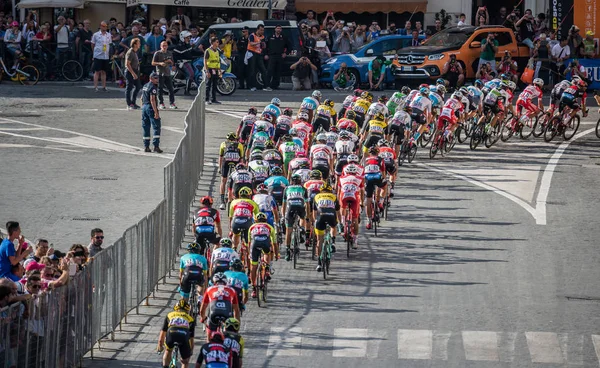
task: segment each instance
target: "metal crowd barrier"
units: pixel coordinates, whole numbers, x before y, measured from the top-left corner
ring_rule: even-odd
[[[185,118],[185,133],[178,146],[173,160],[164,169],[165,196],[153,211],[125,231],[122,237],[96,256],[91,263],[71,279],[68,285],[43,294],[32,302],[14,304],[0,310],[0,368],[42,367],[46,368],[78,366],[83,356],[101,339],[112,333],[129,313],[152,294],[158,284],[172,268],[185,234],[185,229],[190,219],[190,207],[194,199],[204,160],[205,124],[205,82],[203,82],[195,99]]]

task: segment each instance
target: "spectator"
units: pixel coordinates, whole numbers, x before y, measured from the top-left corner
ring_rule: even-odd
[[[449,85],[459,87],[463,84],[464,80],[464,71],[461,64],[457,62],[455,54],[450,54],[450,58],[444,65],[442,72],[442,76],[449,81]],[[479,63],[480,67],[481,67],[481,62]]]
[[[421,43],[418,37],[419,37],[418,31],[415,28],[412,32],[412,38],[410,41],[410,46],[416,47],[421,45]]]
[[[259,24],[255,33],[252,33],[249,38],[248,47],[247,46],[250,55],[246,54],[246,58],[249,58],[248,63],[250,79],[248,80],[250,88],[253,92],[257,90],[255,84],[257,81],[256,76],[259,71],[264,78],[267,74],[262,53],[264,48],[264,25]]]
[[[385,57],[379,55],[373,60],[369,62],[368,69],[368,73],[367,77],[369,84],[371,90],[383,90],[383,81],[385,77],[386,61]]]
[[[310,26],[308,37],[312,38],[316,40],[319,38],[320,34],[320,30],[319,26],[312,26],[311,28]]]
[[[594,39],[594,32],[590,31],[586,31],[586,38],[582,41],[583,45],[583,56],[586,58],[595,58],[598,53],[598,45]]]
[[[335,74],[333,78],[332,85],[337,92],[343,91],[347,91],[352,90],[354,86],[355,80],[351,78],[350,74],[348,72],[346,63],[342,62],[339,70]]]
[[[349,32],[348,27],[343,27],[342,32],[336,39],[334,42],[334,50],[338,50],[336,51],[343,54],[349,53],[351,50],[351,36]]]
[[[64,16],[59,16],[57,19],[57,24],[54,29],[56,36],[57,45],[56,52],[56,57],[58,65],[62,65],[66,61],[64,60],[69,48],[69,35],[70,29],[68,24],[66,24],[66,20]]]
[[[147,38],[146,43],[148,47],[148,51],[151,53],[154,53],[160,49],[160,43],[162,43],[165,39],[165,38],[160,27],[161,26],[156,25],[152,27],[152,31],[151,35]]]
[[[263,90],[268,91],[279,88],[283,60],[286,56],[286,53],[289,48],[288,41],[282,34],[282,25],[277,25],[272,36],[267,40],[266,44],[265,57],[268,61],[267,73],[264,80],[264,86]],[[318,29],[318,26],[311,28]]]
[[[335,22],[335,17],[332,11],[328,11],[322,23],[322,29],[331,32],[331,29],[335,26],[336,20]]]
[[[575,24],[569,29],[569,34],[567,39],[570,50],[570,58],[576,58],[580,56],[581,52],[580,48],[582,47],[582,43],[583,39],[579,34],[580,29]]]
[[[390,23],[387,30],[388,32],[388,34],[395,34],[399,31],[396,28],[396,26],[394,22]]]
[[[466,19],[466,15],[463,13],[461,13],[459,17],[459,22],[458,20],[457,26],[462,27],[460,26],[465,26],[467,25],[465,21]]]
[[[438,19],[436,19],[435,22],[435,33],[439,32],[445,28],[442,25],[441,21]]]
[[[145,152],[151,152],[150,147],[150,125],[153,129],[153,138],[154,152],[159,153],[163,152],[159,146],[160,142],[161,124],[157,99],[158,92],[159,74],[153,71],[150,75],[149,82],[143,87],[142,94],[142,117],[143,139],[145,150]],[[91,249],[91,243],[90,246],[90,256],[95,254]],[[92,234],[95,232],[92,229]]]
[[[177,44],[177,40],[174,38],[173,33],[171,30],[167,30],[165,34],[165,40],[162,42],[167,42],[169,48],[173,47]],[[200,45],[199,48],[201,50],[203,49],[202,45]]]
[[[131,40],[136,39],[140,40],[140,47],[136,53],[138,57],[138,60],[142,60],[143,54],[148,52],[148,47],[144,38],[140,34],[139,28],[137,26],[133,26],[131,30],[131,35],[125,39],[121,40],[121,45],[126,52],[130,48]]]
[[[319,24],[317,20],[315,19],[315,15],[314,11],[310,10],[308,10],[306,16],[307,14],[307,18],[304,19],[299,22],[298,24],[301,26],[305,24],[309,27],[316,26],[320,25]]]
[[[410,21],[406,21],[405,24],[404,28],[400,29],[399,32],[400,35],[411,35],[412,31],[411,29],[412,25]]]
[[[318,56],[322,65],[327,59],[331,58],[331,53],[327,45],[328,33],[325,31],[323,31],[317,40],[315,51],[317,51]]]
[[[415,28],[418,32],[419,35],[425,35],[425,31],[422,26],[422,23],[420,21],[416,21],[415,24]]]
[[[165,36],[166,38],[166,32],[168,28],[167,24],[167,20],[165,18],[161,18],[158,24],[161,29],[162,32]]]
[[[515,24],[519,31],[521,41],[530,48],[530,56],[535,46],[533,42],[536,30],[535,27],[534,18],[530,9],[527,9],[524,14]]]
[[[9,236],[1,241],[0,246],[0,278],[5,277],[17,282],[20,278],[12,273],[12,266],[20,262],[28,256],[32,251],[32,247],[26,243],[25,238],[21,235],[21,231],[19,223],[15,221],[10,221],[6,223],[6,229]],[[18,240],[18,248],[16,251],[14,241]]]
[[[15,21],[11,21],[11,28],[6,30],[4,37],[4,41],[6,48],[8,52],[14,59],[14,61],[12,69],[16,69],[19,59],[22,54],[21,48],[22,34],[19,28],[19,23]]]
[[[91,240],[89,245],[88,246],[88,250],[90,257],[94,257],[99,253],[104,250],[102,247],[103,241],[104,239],[103,230],[99,228],[95,228],[91,230]]]
[[[113,17],[109,19],[109,27],[112,28],[117,28],[117,19]]]
[[[92,44],[94,63],[93,61],[94,77],[94,87],[96,92],[98,92],[98,80],[101,79],[102,83],[103,91],[107,92],[106,85],[106,78],[111,69],[109,59],[110,46],[112,39],[111,35],[107,31],[107,23],[103,21],[100,24],[100,30],[92,36]]]
[[[191,93],[189,91],[194,80],[195,73],[191,61],[200,56],[198,51],[191,43],[191,33],[188,31],[183,31],[180,35],[180,37],[183,41],[176,46],[173,50],[174,62],[177,63],[182,60],[181,69],[184,73],[186,77],[186,84],[184,90],[184,95],[188,95]]]
[[[554,46],[551,51],[552,59],[553,63],[552,64],[552,73],[554,84],[558,83],[563,79],[562,77],[563,73],[566,68],[564,64],[565,60],[570,58],[570,48],[568,44],[567,38],[563,37],[560,42],[560,43]]]
[[[498,63],[497,70],[497,74],[504,74],[511,75],[511,80],[517,84],[518,79],[516,74],[518,69],[517,62],[512,59],[510,52],[507,49],[504,54],[503,59]]]
[[[293,90],[297,91],[300,90],[311,90],[311,70],[317,70],[317,67],[305,56],[303,56],[295,63],[291,65],[290,69],[293,70],[292,78],[293,86]]]
[[[485,26],[486,24],[486,20],[484,16],[478,15],[477,18],[475,25],[477,27]]]
[[[505,20],[504,25],[506,27],[511,29],[516,30],[515,24],[519,19],[517,12],[518,9],[514,9],[507,17]]]
[[[73,244],[69,250],[66,260],[71,264],[75,264],[77,267],[76,272],[83,270],[84,265],[88,262],[88,252],[86,248],[81,244]]]
[[[362,27],[358,26],[355,30],[354,33],[351,38],[352,52],[354,52],[358,51],[358,49],[362,48],[366,43],[367,38],[365,33]]]
[[[26,51],[28,52],[32,52],[32,45],[31,41],[33,41],[34,40],[37,33],[37,29],[35,21],[32,19],[28,21],[24,27],[24,31],[22,33],[24,40],[25,38],[26,44]]]
[[[475,17],[476,21],[476,26],[481,26],[488,25],[489,23],[490,18],[489,17],[489,13],[486,6],[480,6],[477,12]],[[436,28],[437,26],[437,19],[436,21]],[[440,24],[441,26],[441,21]]]
[[[189,17],[188,16],[184,14],[184,8],[180,7],[178,7],[176,11],[178,13],[171,18],[171,23],[175,22],[173,21],[178,21],[185,29],[189,29],[191,25],[191,21]]]
[[[45,25],[40,26],[40,31],[36,34],[35,39],[36,41],[40,42],[49,43],[52,39],[52,34],[49,28]],[[90,62],[92,56],[90,52]]]
[[[223,39],[222,38],[220,42],[222,53],[222,54],[227,60],[229,64],[229,66],[227,70],[229,73],[231,70],[231,65],[232,53],[233,55],[235,45],[233,41],[233,37],[232,32],[231,30],[226,30],[228,31],[225,31]],[[183,31],[180,35],[180,40],[182,35]]]
[[[32,275],[27,277],[26,288],[26,292],[31,295],[37,295],[41,292],[42,286],[41,277],[38,275]]]
[[[479,63],[478,68],[483,63],[489,62],[494,72],[496,71],[495,53],[497,53],[499,44],[495,37],[493,33],[489,33],[486,38],[481,41],[481,51]]]
[[[549,84],[549,79],[548,70],[550,70],[550,60],[551,50],[549,41],[548,41],[545,33],[542,33],[537,41],[536,41],[534,50],[533,55],[536,61],[535,66],[535,71],[534,78],[540,78],[544,80],[544,84],[545,86]]]
[[[496,25],[501,25],[499,26],[505,25],[505,23],[507,19],[507,8],[504,6],[502,6],[499,10],[498,16],[496,16],[493,20],[493,24]]]
[[[485,64],[481,64],[477,72],[476,73],[476,78],[482,80],[484,83],[493,79],[493,75],[490,72],[490,70],[489,63],[483,63]],[[449,83],[452,85],[452,82]]]
[[[170,109],[177,109],[175,102],[175,96],[170,71],[174,64],[172,52],[168,50],[168,43],[164,41],[160,45],[160,50],[155,53],[152,60],[152,66],[156,67],[156,72],[159,76],[159,86],[158,91],[159,109],[165,109],[165,106],[163,96],[163,90],[166,86],[169,92],[169,97]]]
[[[237,66],[235,74],[238,79],[240,89],[246,89],[247,82],[246,79],[247,71],[248,67],[245,61],[246,51],[247,53],[248,43],[249,29],[246,25],[242,29],[242,36],[236,41],[237,55],[235,62]]]
[[[582,66],[577,58],[574,58],[570,63],[568,67],[564,70],[563,75],[563,76],[567,76],[570,72],[571,75],[571,79],[573,76],[578,76],[589,84],[588,76],[585,67]],[[585,109],[582,110],[585,111]]]
[[[48,240],[40,238],[36,240],[35,248],[35,252],[29,255],[28,259],[24,263],[25,267],[29,261],[33,261],[40,262],[41,258],[50,255],[55,251],[51,248],[49,246]]]
[[[230,18],[229,24],[230,23],[235,23],[239,22],[238,18],[234,17]]]
[[[83,68],[83,79],[89,79],[91,63],[93,56],[92,48],[91,48],[93,33],[90,29],[90,19],[83,20],[83,28],[79,30],[77,36],[75,40],[76,47],[76,51],[80,62]]]
[[[542,33],[547,34],[551,31],[548,27],[548,24],[545,13],[539,13],[535,21],[536,37],[539,37]]]
[[[206,95],[205,99],[207,103],[221,104],[216,99],[217,84],[219,79],[221,76],[220,62],[219,41],[217,37],[213,37],[211,40],[211,47],[205,50],[204,59],[204,73],[207,79],[206,91]]]
[[[190,42],[192,46],[197,48],[199,45],[200,38],[201,38],[197,27],[193,26],[194,27],[190,28],[191,37]]]
[[[139,60],[137,54],[140,47],[140,40],[135,38],[131,40],[130,48],[125,55],[125,62],[126,92],[125,90],[127,109],[130,110],[135,110],[141,108],[136,104],[137,96],[141,88],[141,83],[139,77]]]
[[[375,40],[378,38],[379,38],[381,32],[381,28],[379,27],[378,22],[374,21],[369,28],[368,36],[370,40]]]
[[[300,26],[301,34],[302,39],[305,44],[309,38],[309,27],[305,24],[304,24]]]

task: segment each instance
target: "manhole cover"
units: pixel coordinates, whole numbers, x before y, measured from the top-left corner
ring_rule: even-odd
[[[75,217],[71,220],[76,221],[100,221],[100,219],[98,218],[79,217],[78,217]]]

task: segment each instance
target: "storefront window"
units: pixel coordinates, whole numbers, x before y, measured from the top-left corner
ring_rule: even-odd
[[[183,10],[184,14],[188,16],[193,24],[206,29],[213,24],[222,22],[227,23],[234,17],[238,19],[238,21],[250,20],[252,10],[244,9],[242,10],[234,8],[211,8],[189,7],[184,7]],[[177,14],[177,6],[168,6],[166,9],[166,18],[170,19]]]

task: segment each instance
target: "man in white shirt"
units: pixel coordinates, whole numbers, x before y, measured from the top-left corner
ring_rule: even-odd
[[[101,79],[102,83],[103,91],[107,92],[106,85],[106,79],[107,75],[110,71],[110,65],[109,56],[110,46],[112,39],[111,35],[107,31],[108,26],[106,22],[102,21],[100,25],[100,30],[93,35],[91,40],[93,52],[94,64],[93,62],[94,76],[94,87],[96,92],[98,92],[98,80]]]
[[[560,41],[560,43],[555,45],[551,51],[552,61],[552,75],[554,84],[555,84],[562,80],[562,75],[566,67],[563,61],[570,58],[570,49],[567,42],[567,39],[563,37]]]
[[[177,14],[171,18],[171,23],[175,22],[173,21],[178,21],[180,25],[184,26],[183,27],[182,29],[189,29],[190,25],[191,25],[191,21],[189,17],[183,13],[184,9],[185,8],[179,7],[177,9]]]
[[[56,57],[58,61],[59,66],[63,64],[67,53],[69,49],[69,34],[70,30],[68,25],[66,24],[66,20],[64,16],[59,16],[57,19],[58,25],[54,26],[54,30],[56,34],[57,47],[56,52]]]

